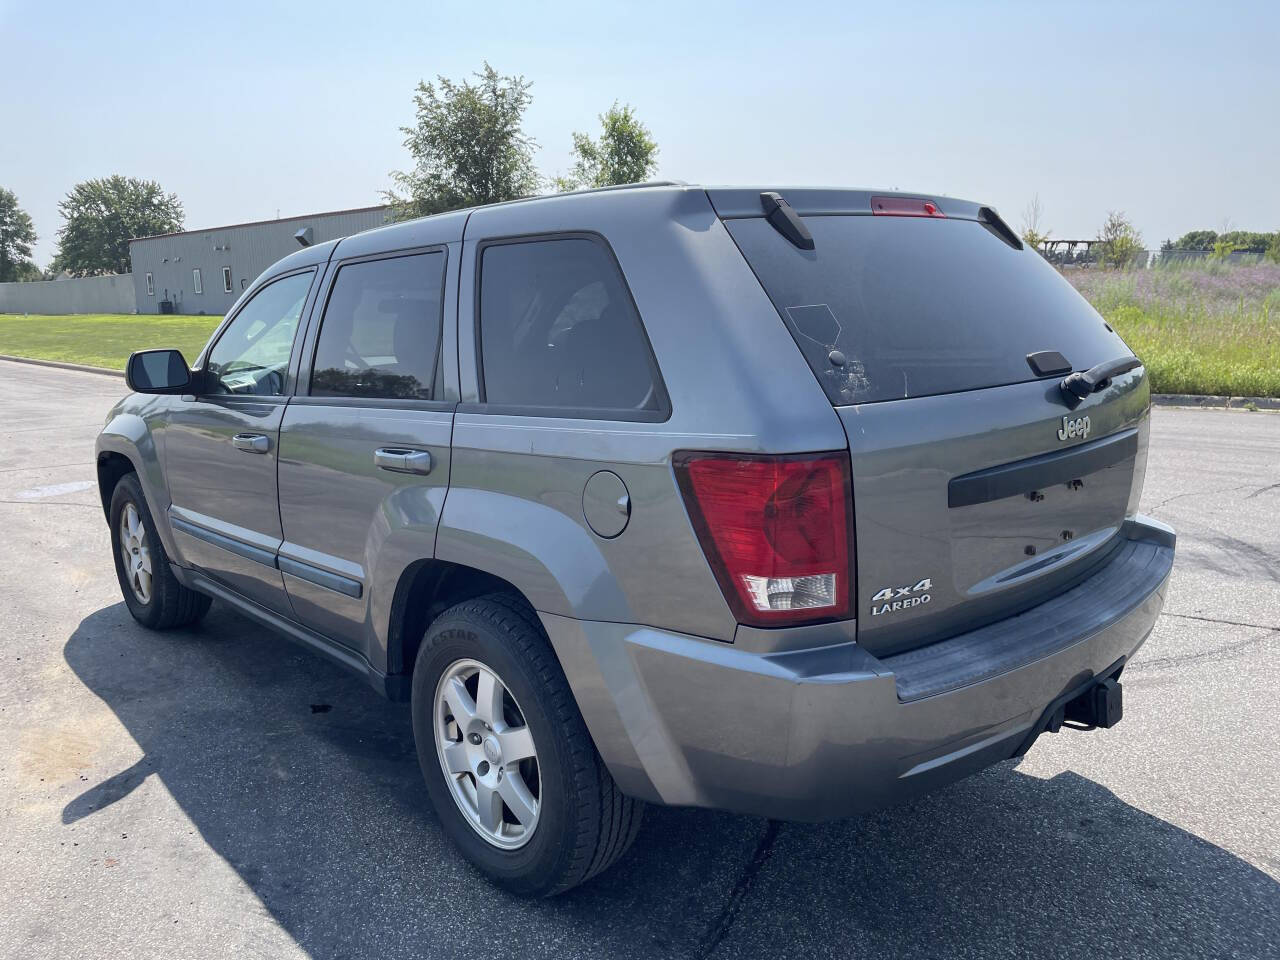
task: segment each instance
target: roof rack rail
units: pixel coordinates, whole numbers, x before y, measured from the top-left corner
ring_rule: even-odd
[[[534,199],[552,196],[575,195],[635,189],[672,186],[688,186],[688,182],[676,180],[654,180],[633,183],[584,188],[557,194],[543,194],[523,199]]]
[[[556,198],[610,192],[674,186],[685,187],[689,186],[688,182],[675,180],[656,180],[627,184],[613,185],[601,187],[593,187],[559,193],[545,193],[515,198],[508,200],[462,207],[435,214],[429,214],[411,219],[425,219],[432,216],[439,216],[466,211],[473,211],[485,208],[547,200]]]

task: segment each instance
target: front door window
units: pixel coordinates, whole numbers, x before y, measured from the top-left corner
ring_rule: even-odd
[[[260,289],[231,322],[210,351],[206,363],[210,393],[260,396],[280,396],[284,394],[289,359],[298,325],[313,276],[311,270],[276,280]]]

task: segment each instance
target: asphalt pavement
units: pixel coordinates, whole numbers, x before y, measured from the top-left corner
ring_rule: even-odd
[[[822,825],[781,824],[705,811],[650,808],[632,853],[599,879],[553,901],[526,902],[496,891],[455,853],[443,835],[420,780],[405,706],[384,702],[363,683],[218,605],[196,629],[155,636],[134,625],[120,599],[92,466],[92,440],[123,383],[98,375],[0,361],[0,825],[0,958],[429,957],[718,957],[1280,957],[1280,413],[1156,408],[1143,509],[1177,527],[1180,544],[1169,603],[1150,640],[1124,674],[1125,720],[1114,730],[1044,736],[1028,756],[881,814]]]

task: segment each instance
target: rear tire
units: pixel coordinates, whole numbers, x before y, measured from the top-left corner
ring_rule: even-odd
[[[417,654],[412,681],[412,717],[418,756],[430,795],[446,833],[468,859],[495,882],[514,893],[526,896],[552,896],[565,891],[611,866],[633,843],[641,822],[643,803],[621,794],[593,744],[564,675],[536,615],[523,600],[501,593],[463,602],[445,611],[431,624]],[[483,785],[493,783],[486,756],[514,771],[518,768],[495,742],[512,730],[531,736],[533,756],[519,761],[520,780],[537,801],[520,811],[534,824],[528,831],[518,820],[516,806],[503,806],[496,830],[486,828],[476,817]],[[499,708],[488,714],[506,713],[490,726],[482,722],[478,678],[487,672],[496,685]],[[469,683],[472,700],[447,697],[449,682]],[[454,713],[462,713],[472,719],[459,723]]]
[[[210,597],[187,588],[178,582],[170,567],[136,474],[129,473],[119,480],[113,491],[109,511],[111,536],[116,572],[124,600],[132,616],[143,626],[156,630],[171,629],[196,623],[208,612],[212,601]]]

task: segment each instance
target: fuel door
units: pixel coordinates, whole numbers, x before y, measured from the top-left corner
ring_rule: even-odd
[[[619,536],[625,529],[629,520],[631,509],[629,492],[621,478],[611,471],[603,470],[595,473],[589,479],[583,492],[583,513],[588,526],[600,537],[610,539]]]

